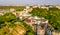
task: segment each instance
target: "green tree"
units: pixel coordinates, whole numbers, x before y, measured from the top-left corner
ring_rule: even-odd
[[[30,26],[29,26],[25,23],[23,22],[25,21],[21,21],[21,22],[17,20],[16,16],[10,12],[6,13],[4,15],[0,15],[0,35],[8,35],[12,33],[16,33],[13,31],[17,30],[15,31],[20,30],[20,26],[22,31],[22,29],[26,29],[25,32],[26,30],[26,35],[33,35],[34,34],[33,31]],[[10,32],[9,29],[15,29],[15,30],[12,31],[14,32],[8,33]],[[19,28],[17,29],[15,28]],[[18,33],[17,32],[17,34],[18,34]]]
[[[59,28],[60,30],[60,9],[56,8],[57,7],[53,7],[51,8],[47,9],[49,10],[40,8],[35,8],[31,11],[33,12],[28,12],[34,16],[43,17],[48,20],[49,20],[49,22],[54,28],[58,30]]]

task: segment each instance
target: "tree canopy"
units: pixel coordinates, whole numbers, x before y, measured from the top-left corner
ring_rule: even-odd
[[[43,17],[48,20],[49,20],[49,22],[54,28],[58,30],[59,28],[60,30],[60,9],[59,9],[55,7],[50,8],[47,10],[48,9],[38,8],[39,7],[35,8],[31,11],[33,12],[28,12],[34,16]]]
[[[30,26],[29,26],[25,23],[23,22],[25,21],[19,21],[16,17],[15,15],[10,12],[5,13],[4,15],[0,15],[0,35],[10,35],[11,34],[12,35],[13,34],[13,35],[20,34],[16,32],[20,32],[17,30],[21,30],[25,31],[25,35],[33,35],[34,34],[33,31]],[[11,32],[10,29],[13,29]],[[15,33],[17,34],[15,34],[13,33]]]

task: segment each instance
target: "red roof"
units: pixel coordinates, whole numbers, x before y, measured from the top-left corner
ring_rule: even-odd
[[[28,22],[31,22],[31,19],[27,19],[24,21]]]

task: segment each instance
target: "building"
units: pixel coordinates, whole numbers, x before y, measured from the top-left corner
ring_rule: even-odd
[[[16,10],[14,8],[10,8],[10,12],[14,12]]]
[[[37,8],[38,6],[37,5],[33,5],[33,8]]]
[[[58,7],[56,8],[60,9],[60,6],[59,5],[55,7]]]

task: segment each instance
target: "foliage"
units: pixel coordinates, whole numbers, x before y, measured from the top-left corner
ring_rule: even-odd
[[[59,28],[60,30],[60,9],[59,9],[55,7],[51,7],[53,8],[49,8],[47,11],[47,9],[39,8],[35,8],[31,11],[33,12],[28,12],[34,16],[43,17],[48,20],[49,20],[49,22],[54,28],[58,30]]]
[[[34,31],[32,30],[31,26],[29,26],[25,23],[23,21],[23,24],[26,29],[26,35],[34,35]]]
[[[26,7],[24,6],[0,6],[0,9],[8,9],[12,8],[17,9],[18,7],[21,11],[22,10]]]
[[[49,17],[49,21],[56,30],[59,30],[60,28],[60,15],[59,17],[60,13],[60,9],[59,9],[55,7],[51,8],[49,8],[49,15],[47,15],[51,17]]]
[[[33,12],[30,12],[32,15],[40,17],[46,16],[48,13],[47,14],[47,9],[37,8],[35,8],[31,11]],[[43,15],[42,16],[42,14],[43,14]]]
[[[8,35],[13,34],[13,35],[20,34],[16,32],[20,32],[17,30],[22,30],[26,31],[25,34],[30,35],[29,33],[34,34],[32,33],[33,31],[30,26],[29,26],[25,23],[23,22],[25,21],[19,21],[16,17],[15,15],[10,12],[5,13],[4,15],[0,15],[0,35]],[[13,29],[11,32],[10,29]],[[17,34],[14,34],[15,32]],[[30,32],[27,32],[28,31]]]

